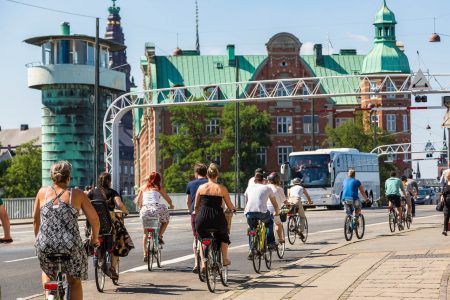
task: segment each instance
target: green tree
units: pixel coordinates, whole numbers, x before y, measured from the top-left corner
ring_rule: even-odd
[[[246,182],[252,176],[255,169],[259,167],[263,167],[262,162],[258,161],[257,152],[258,148],[270,146],[270,117],[268,113],[264,111],[259,111],[256,105],[240,104],[239,110],[240,130],[240,178],[241,182]],[[222,173],[222,177],[225,183],[231,190],[235,190],[235,166],[236,162],[235,151],[235,104],[228,104],[223,109],[221,122],[222,130],[222,139],[220,147],[222,152],[227,152],[232,154],[231,165],[233,169]]]
[[[34,197],[41,186],[42,174],[41,166],[42,162],[41,149],[33,145],[36,141],[30,141],[30,142],[23,144],[16,149],[16,154],[12,159],[4,174],[0,179],[1,184],[4,188],[5,192],[5,197]]]

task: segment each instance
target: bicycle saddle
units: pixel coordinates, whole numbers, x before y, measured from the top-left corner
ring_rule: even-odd
[[[51,261],[55,262],[56,261],[66,261],[70,259],[72,257],[68,254],[52,254],[47,256],[47,258]]]

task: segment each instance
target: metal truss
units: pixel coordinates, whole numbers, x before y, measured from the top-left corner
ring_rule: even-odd
[[[392,160],[392,156],[399,154],[410,154],[410,158],[412,154],[424,153],[431,154],[430,158],[433,159],[432,154],[435,153],[446,153],[448,148],[447,141],[441,141],[431,141],[416,143],[403,143],[397,144],[383,145],[375,148],[370,152],[376,154],[380,157],[383,156],[387,156],[388,160]],[[406,159],[405,162],[410,160]]]
[[[119,154],[118,127],[121,118],[127,111],[137,108],[152,108],[172,106],[195,105],[208,105],[220,102],[221,104],[239,102],[288,101],[294,100],[307,101],[316,98],[331,98],[353,96],[359,101],[361,96],[380,95],[450,93],[450,74],[425,75],[428,81],[433,83],[438,88],[419,91],[410,89],[410,84],[416,74],[392,74],[360,75],[351,75],[320,77],[296,78],[241,82],[211,84],[205,85],[187,86],[131,92],[118,97],[108,108],[104,118],[103,129],[105,145],[105,160],[106,170],[112,174],[114,189],[119,186]],[[442,78],[447,79],[447,84],[441,84]],[[368,91],[362,90],[364,86],[371,87]]]

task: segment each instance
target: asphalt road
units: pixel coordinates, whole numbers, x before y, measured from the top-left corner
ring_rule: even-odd
[[[168,230],[165,235],[165,245],[163,251],[163,260],[166,264],[162,269],[158,269],[151,273],[147,271],[142,259],[142,234],[141,223],[138,218],[127,219],[126,223],[136,247],[129,256],[120,260],[121,281],[129,283],[126,287],[115,287],[107,281],[105,295],[98,294],[97,299],[105,299],[114,294],[152,293],[162,297],[166,296],[171,297],[182,295],[189,292],[189,296],[198,295],[199,297],[208,295],[206,284],[200,283],[196,276],[190,274],[193,266],[192,251],[192,235],[188,215],[180,215],[172,217]],[[35,255],[33,230],[31,225],[16,225],[11,229],[15,243],[8,245],[0,245],[0,282],[2,299],[13,299],[30,296],[42,293],[40,285],[40,270],[38,261]],[[288,249],[284,260],[274,259],[273,268],[279,267],[293,261],[297,260],[322,247],[340,242],[344,239],[342,232],[344,216],[344,211],[336,211],[322,210],[321,208],[307,211],[310,234],[306,246],[298,242],[293,246],[288,245]],[[246,281],[256,276],[251,264],[246,258],[247,249],[246,222],[242,214],[238,214],[233,219],[230,250],[230,256],[232,263],[230,269],[230,281],[235,285]],[[364,211],[367,226],[387,222],[387,211],[383,209],[368,209]],[[437,214],[433,206],[417,206],[417,217],[424,217]],[[85,293],[92,293],[93,287],[93,281],[85,283]],[[89,280],[94,279],[91,258]],[[376,230],[369,226],[366,230]],[[147,283],[142,285],[142,279]]]

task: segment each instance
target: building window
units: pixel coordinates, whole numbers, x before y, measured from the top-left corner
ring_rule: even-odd
[[[409,131],[409,128],[408,115],[403,115],[402,118],[403,127],[403,131],[405,132]]]
[[[387,80],[386,83],[386,91],[389,92],[395,92],[396,90],[396,89],[392,81],[391,80]],[[396,95],[394,94],[388,94],[387,97],[389,99],[395,99],[396,97]]]
[[[210,86],[212,87],[208,87],[204,90],[205,94],[205,97],[209,100],[219,100],[220,98],[220,90],[219,88],[215,86]]]
[[[279,116],[281,117],[277,117],[277,133],[280,134],[289,134],[293,132],[292,123],[292,117],[290,116]]]
[[[396,132],[396,115],[392,114],[388,114],[387,117],[387,131],[390,132]]]
[[[220,127],[220,122],[219,118],[213,118],[211,119],[210,119],[206,126],[206,131],[210,134],[216,135],[220,135],[221,132]]]
[[[305,134],[308,133],[312,133],[312,120],[311,115],[307,115],[303,116],[303,130]],[[314,133],[318,133],[319,131],[319,116],[315,115],[314,118]]]
[[[377,83],[375,82],[370,82],[370,92],[378,92],[378,90]],[[379,97],[376,95],[370,95],[370,99],[376,99]]]
[[[278,164],[281,165],[284,163],[288,162],[290,153],[293,152],[293,147],[291,146],[280,146],[277,148],[278,156]]]
[[[336,118],[336,127],[338,127],[349,121],[353,122],[353,118]]]
[[[127,175],[128,173],[128,167],[126,164],[124,167],[124,174]]]
[[[185,102],[185,89],[178,88],[173,91],[173,101],[174,103]]]
[[[134,175],[134,168],[132,165],[130,168],[130,174],[133,175]]]
[[[379,127],[379,119],[378,114],[375,114],[371,116],[371,122],[372,126],[376,126]]]
[[[404,153],[404,160],[406,161],[410,161],[411,160],[410,153]]]
[[[266,165],[267,163],[267,148],[265,147],[261,147],[257,149],[256,153],[257,157],[257,161],[259,165]]]
[[[269,96],[265,86],[266,85],[262,84],[260,86],[259,84],[258,90],[259,94],[259,98],[264,98]]]
[[[172,134],[179,134],[180,130],[180,125],[178,124],[172,124]]]

